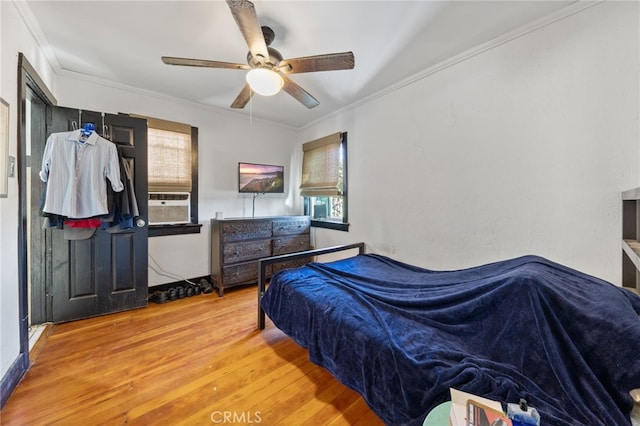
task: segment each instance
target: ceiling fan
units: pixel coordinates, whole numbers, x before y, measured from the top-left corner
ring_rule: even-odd
[[[244,108],[254,93],[270,96],[277,93],[282,89],[309,109],[319,105],[319,101],[288,77],[288,74],[322,71],[353,69],[355,64],[353,52],[334,53],[288,59],[284,59],[279,51],[269,46],[276,36],[271,28],[259,25],[254,4],[247,0],[226,0],[233,16],[249,48],[247,56],[247,64],[242,64],[198,59],[163,56],[162,60],[165,64],[187,66],[229,69],[249,70],[246,78],[247,82],[231,105],[231,108]]]

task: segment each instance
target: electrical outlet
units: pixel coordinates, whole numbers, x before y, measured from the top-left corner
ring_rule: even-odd
[[[8,173],[8,177],[13,178],[15,178],[15,170],[16,158],[12,156],[9,156]]]

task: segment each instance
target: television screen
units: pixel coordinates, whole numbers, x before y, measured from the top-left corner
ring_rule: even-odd
[[[239,165],[239,193],[284,193],[284,166],[244,163],[240,162]]]

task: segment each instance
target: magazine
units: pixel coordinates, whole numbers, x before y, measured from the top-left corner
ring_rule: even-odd
[[[449,419],[451,426],[512,426],[512,422],[507,417],[502,410],[502,406],[499,402],[461,391],[451,388],[451,406]]]
[[[467,407],[466,426],[512,426],[511,420],[502,412],[475,401],[472,399],[467,400]]]

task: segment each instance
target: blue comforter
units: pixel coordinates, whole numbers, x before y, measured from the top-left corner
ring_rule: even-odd
[[[629,391],[640,386],[640,297],[606,282],[536,256],[528,256],[457,271],[432,271],[405,264],[382,256],[368,254],[324,264],[311,263],[301,268],[281,271],[273,276],[261,304],[275,325],[308,350],[311,361],[326,368],[340,381],[360,393],[375,413],[388,425],[421,424],[428,412],[439,403],[450,399],[450,387],[507,403],[524,398],[540,412],[542,425],[630,425],[629,414],[633,404]]]

